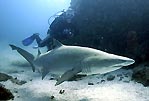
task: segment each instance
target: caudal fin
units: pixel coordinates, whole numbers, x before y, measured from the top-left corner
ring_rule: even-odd
[[[17,52],[23,56],[30,64],[32,68],[33,72],[35,72],[35,66],[33,64],[34,56],[30,53],[25,50],[18,47],[14,45],[10,44],[9,45],[12,49],[13,50],[17,50]]]

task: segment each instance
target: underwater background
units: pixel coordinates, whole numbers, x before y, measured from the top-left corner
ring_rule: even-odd
[[[149,101],[149,55],[149,0],[43,0],[45,1],[39,0],[0,0],[0,52],[1,50],[0,57],[0,100],[29,101],[97,101]],[[23,58],[15,52],[10,49],[9,44],[15,44],[29,51],[35,55],[37,55],[37,49],[32,48],[38,44],[35,42],[31,45],[27,47],[22,45],[22,40],[27,37],[35,33],[39,33],[42,39],[47,36],[47,32],[49,28],[48,20],[51,16],[64,9],[67,11],[68,8],[71,8],[75,12],[73,17],[72,22],[76,30],[71,37],[64,38],[58,37],[57,39],[64,44],[69,45],[73,45],[89,47],[107,52],[131,58],[135,60],[135,64],[103,75],[93,75],[76,80],[76,79],[69,82],[66,82],[59,86],[55,87],[54,85],[56,81],[54,77],[58,76],[51,73],[42,81],[41,76],[39,73],[33,73],[29,65],[24,58]],[[51,24],[52,23],[57,16],[53,17],[49,20]],[[46,47],[41,48],[42,52],[46,52]],[[59,26],[58,22],[55,26]]]

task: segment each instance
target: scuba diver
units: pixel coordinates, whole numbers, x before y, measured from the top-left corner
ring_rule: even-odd
[[[48,51],[54,48],[53,43],[53,38],[57,39],[58,40],[62,40],[67,39],[72,37],[78,33],[78,31],[76,27],[74,25],[73,19],[74,15],[74,11],[70,8],[65,12],[63,11],[65,10],[61,11],[62,13],[60,16],[56,17],[52,23],[51,23],[49,28],[47,32],[47,37],[42,40],[39,36],[39,33],[36,33],[27,38],[22,41],[22,44],[25,46],[27,46],[30,45],[35,39],[38,45],[38,47],[42,47],[47,46],[48,50]],[[55,13],[54,17],[56,15]],[[49,20],[51,18],[50,16]]]

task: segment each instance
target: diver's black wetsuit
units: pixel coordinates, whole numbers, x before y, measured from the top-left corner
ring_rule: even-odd
[[[67,22],[67,19],[64,17],[66,16],[64,12],[63,14],[56,18],[55,19],[51,24],[47,33],[47,37],[46,38],[42,40],[39,36],[40,35],[36,35],[36,38],[35,38],[37,42],[38,46],[38,47],[42,47],[47,46],[48,50],[50,50],[54,47],[52,45],[53,41],[52,39],[54,38],[58,40],[63,40],[69,38],[73,36],[77,33],[78,33],[77,29],[76,28],[73,24],[72,20],[71,18],[71,22]],[[69,33],[64,33],[64,30],[67,29],[71,32]]]
[[[72,22],[68,22],[66,18],[64,17],[66,16],[65,13],[60,16],[56,18],[55,19],[51,24],[49,30],[50,28],[49,32],[50,30],[49,34],[50,32],[51,37],[53,37],[57,39],[57,40],[61,40],[66,39],[72,36],[70,35],[72,34],[67,33],[63,33],[64,29],[70,29],[71,33],[74,34],[75,33],[76,34],[77,29],[76,28],[73,23],[74,23],[72,18],[71,21]]]
[[[52,49],[53,46],[52,45],[53,41],[51,37],[50,36],[49,34],[45,39],[42,40],[39,36],[40,35],[36,35],[36,37],[35,38],[38,45],[38,47],[42,47],[47,46],[48,50],[48,51]]]

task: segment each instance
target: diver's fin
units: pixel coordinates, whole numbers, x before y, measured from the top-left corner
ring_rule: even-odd
[[[34,33],[32,36],[25,38],[27,39],[22,40],[22,44],[25,46],[30,46],[28,45],[32,44],[36,37],[36,35]]]
[[[14,45],[10,44],[9,45],[12,49],[13,50],[17,50],[17,52],[23,56],[30,64],[32,68],[33,72],[35,72],[35,66],[33,64],[34,56],[30,53],[26,51],[25,50],[18,47]]]
[[[57,40],[53,38],[53,45],[54,49],[57,48],[61,47],[62,46],[64,45]]]
[[[73,69],[66,71],[57,81],[55,85],[56,86],[64,82],[64,81],[68,81],[69,80],[73,77],[78,73],[82,71],[81,70],[80,68],[73,68]]]

